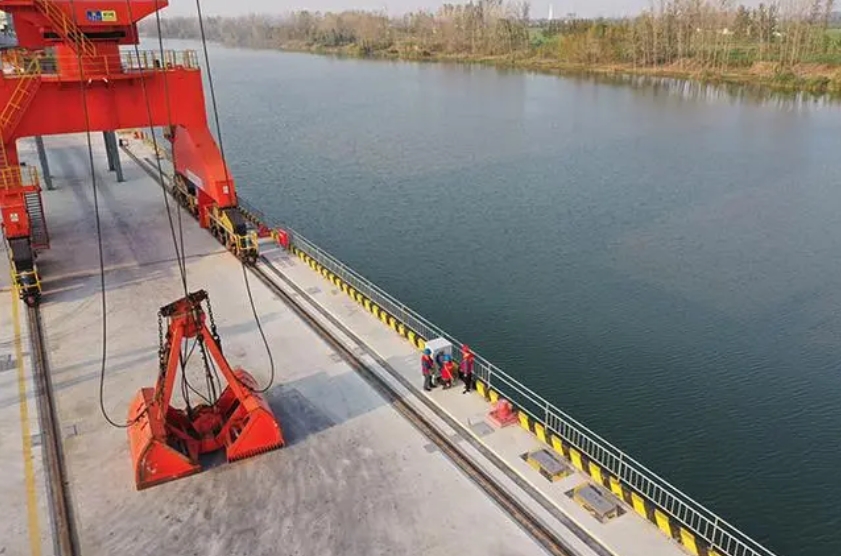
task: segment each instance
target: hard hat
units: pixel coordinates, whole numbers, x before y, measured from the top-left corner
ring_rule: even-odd
[[[425,348],[424,350],[424,354],[427,355],[431,355],[431,350],[429,348]]]
[[[449,361],[451,360],[451,356],[449,355],[445,355],[444,358],[445,361]]]

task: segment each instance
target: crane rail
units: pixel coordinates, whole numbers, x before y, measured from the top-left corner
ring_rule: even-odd
[[[61,433],[56,408],[46,348],[45,336],[39,307],[28,307],[28,321],[34,377],[35,381],[42,449],[45,465],[46,482],[49,501],[50,517],[53,533],[54,551],[57,556],[76,556],[80,554],[69,498],[66,470],[61,443]]]
[[[453,440],[432,423],[430,419],[405,399],[399,391],[361,359],[354,351],[337,338],[335,333],[317,319],[314,313],[318,312],[366,353],[374,358],[379,366],[410,391],[414,390],[407,382],[391,365],[375,353],[360,339],[319,306],[312,304],[310,310],[298,299],[307,299],[306,295],[265,257],[260,256],[257,264],[248,267],[256,277],[286,304],[319,336],[332,348],[403,417],[442,451],[448,458],[521,526],[530,535],[551,554],[559,556],[578,556],[579,552],[562,539],[509,492],[472,457],[462,451]],[[611,556],[611,552],[580,528],[554,506],[548,506],[539,494],[535,492],[477,441],[467,441],[476,448],[519,486],[568,528],[593,551],[601,556]],[[458,431],[461,427],[451,419],[433,408],[436,414]],[[276,278],[283,281],[298,294],[297,299],[277,283]],[[422,401],[431,407],[432,402],[422,397]]]

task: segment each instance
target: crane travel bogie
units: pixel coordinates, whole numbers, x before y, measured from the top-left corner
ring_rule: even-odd
[[[242,261],[251,264],[256,262],[258,254],[258,243],[256,231],[250,230],[246,221],[236,208],[220,209],[214,206],[211,210],[210,218],[211,222],[210,231],[215,237]]]
[[[24,238],[12,238],[7,240],[8,249],[10,260],[12,277],[20,298],[30,307],[37,305],[41,296],[41,286],[40,275],[35,262],[35,253],[31,248],[28,237]]]
[[[209,224],[209,229],[212,235],[239,259],[248,264],[254,264],[259,254],[258,239],[257,232],[250,227],[247,220],[239,211],[237,207],[220,208],[214,203],[207,208]],[[197,188],[183,175],[176,173],[173,181],[172,194],[176,201],[196,218],[200,220],[200,207]]]

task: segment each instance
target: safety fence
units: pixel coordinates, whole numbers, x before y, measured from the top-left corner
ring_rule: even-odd
[[[772,552],[692,498],[480,355],[476,353],[474,371],[478,380],[478,392],[493,403],[504,397],[518,409],[521,425],[627,504],[635,511],[696,556],[777,556]],[[296,231],[269,218],[261,211],[240,197],[238,201],[239,207],[250,220],[260,225],[283,231],[286,238],[285,247],[419,349],[423,348],[427,339],[443,338],[454,344],[454,359],[460,359],[461,342],[423,317]]]
[[[87,75],[114,77],[128,73],[141,71],[146,72],[155,72],[176,69],[199,69],[197,53],[191,50],[181,51],[170,50],[158,51],[145,50],[141,51],[126,50],[113,54],[98,54],[80,59],[74,55],[60,55],[56,56],[37,54],[19,50],[7,50],[0,54],[4,77],[14,77],[26,75],[42,75],[46,76],[64,74],[74,75],[83,72]]]
[[[567,458],[580,470],[586,473],[627,503],[639,514],[650,521],[691,553],[700,556],[776,556],[772,552],[643,465],[480,355],[476,353],[475,372],[480,382],[479,392],[493,402],[501,398],[508,400],[520,411],[520,424]],[[454,359],[459,359],[461,342],[423,317],[296,231],[283,227],[289,235],[290,249],[326,278],[350,295],[418,347],[422,348],[425,340],[443,337],[454,345]],[[265,215],[252,208],[268,226]]]
[[[39,174],[36,168],[29,166],[14,166],[0,169],[0,190],[7,189],[13,189],[23,187],[34,188],[39,185]]]

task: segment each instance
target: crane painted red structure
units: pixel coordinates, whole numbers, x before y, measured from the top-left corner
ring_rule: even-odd
[[[200,223],[244,260],[256,259],[256,242],[237,209],[235,185],[208,127],[201,74],[194,53],[121,51],[119,46],[138,44],[137,22],[167,5],[165,0],[0,0],[0,9],[13,17],[19,49],[3,55],[4,70],[0,79],[0,207],[4,235],[8,243],[17,287],[28,304],[36,304],[40,297],[40,278],[34,263],[37,250],[48,248],[49,242],[33,231],[45,228],[42,203],[37,171],[19,165],[16,141],[22,137],[146,127],[166,127],[172,145],[174,169],[182,197]],[[285,443],[279,425],[249,372],[231,367],[224,357],[212,318],[209,330],[201,305],[208,295],[200,290],[162,308],[158,319],[168,319],[166,344],[159,347],[161,356],[157,387],[140,389],[129,408],[128,436],[137,489],[145,488],[200,471],[199,455],[224,448],[230,462],[280,447]],[[218,368],[229,385],[217,397],[215,385],[202,405],[177,409],[170,404],[178,369],[186,382],[186,362],[181,359],[182,342],[194,337],[204,355],[207,351],[215,364],[203,357],[206,375],[212,384],[212,368]]]
[[[195,189],[197,204],[197,216],[202,227],[210,227],[211,208],[225,209],[237,205],[235,185],[209,129],[200,70],[194,52],[136,53],[119,47],[138,43],[137,22],[169,4],[166,0],[103,1],[99,0],[0,0],[0,9],[13,17],[19,48],[3,56],[4,67],[12,69],[0,74],[0,138],[0,206],[4,234],[23,259],[25,250],[34,254],[49,247],[48,241],[32,241],[33,218],[43,218],[38,179],[28,169],[20,167],[16,145],[17,138],[88,131],[104,131],[153,126],[170,128],[176,172]],[[31,261],[31,271],[38,275]]]

